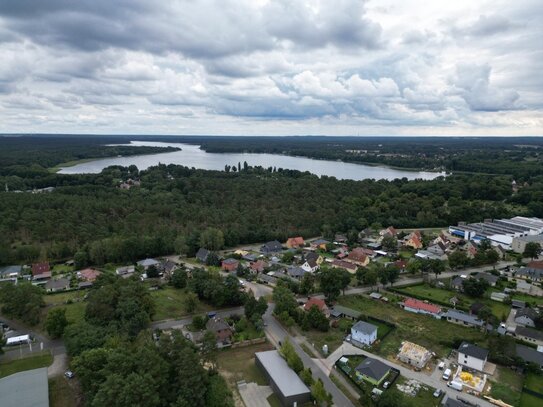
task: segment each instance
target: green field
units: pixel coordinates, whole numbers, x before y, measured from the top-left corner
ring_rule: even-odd
[[[386,357],[395,356],[401,344],[406,338],[415,343],[425,347],[434,352],[440,357],[447,355],[451,349],[453,340],[465,340],[484,346],[487,338],[478,330],[438,320],[430,316],[417,314],[405,311],[396,304],[386,303],[376,301],[360,295],[340,297],[338,302],[344,306],[361,311],[365,314],[393,323],[396,327],[376,348],[376,353]]]
[[[178,289],[171,287],[167,287],[159,290],[152,291],[151,295],[155,303],[155,314],[152,319],[156,321],[167,319],[174,319],[189,315],[190,314],[186,312],[184,303],[187,295],[187,290]],[[208,305],[199,301],[194,313],[200,313],[210,311],[213,309]]]
[[[55,293],[48,294],[44,296],[44,301],[46,305],[57,305],[64,304],[69,301],[75,302],[78,301],[83,300],[84,296],[87,294],[88,290],[76,290],[72,291]]]
[[[524,387],[530,390],[543,394],[543,375],[538,375],[534,373],[528,373],[525,379],[524,383]]]
[[[496,399],[499,399],[514,406],[519,406],[522,388],[523,377],[519,374],[503,366],[497,366],[496,372],[492,378],[490,396]]]
[[[48,352],[35,356],[31,356],[20,359],[10,361],[0,364],[0,378],[19,372],[29,370],[35,369],[43,367],[47,367],[52,364],[53,360],[52,355]]]
[[[270,344],[266,343],[251,346],[224,350],[218,353],[217,363],[219,371],[232,388],[235,388],[237,382],[244,379],[247,383],[254,382],[260,385],[266,385],[268,384],[263,374],[255,364],[254,354],[257,352],[273,349]]]
[[[539,407],[543,404],[543,400],[537,397],[524,392],[521,395],[519,407]]]

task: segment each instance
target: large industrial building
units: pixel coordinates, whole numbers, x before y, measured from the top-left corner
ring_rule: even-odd
[[[267,378],[271,388],[278,397],[281,403],[285,407],[292,406],[296,402],[298,406],[310,401],[310,389],[306,386],[295,372],[288,366],[286,361],[281,356],[277,350],[261,352],[255,353],[255,364],[261,368]]]
[[[502,247],[508,250],[512,248],[513,239],[528,236],[534,236],[543,234],[543,220],[536,218],[530,218],[518,216],[510,219],[487,219],[480,223],[469,223],[461,222],[456,226],[449,226],[449,232],[453,235],[458,236],[464,239],[479,242],[486,239],[490,240],[493,245]]]

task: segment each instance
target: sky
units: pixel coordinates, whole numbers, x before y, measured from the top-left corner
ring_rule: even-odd
[[[185,0],[158,1],[146,0],[0,0],[0,133],[176,134],[275,135],[543,135],[543,2],[539,0],[457,0],[453,1],[403,0]]]

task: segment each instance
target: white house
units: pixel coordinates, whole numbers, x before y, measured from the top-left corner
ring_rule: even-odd
[[[358,321],[351,329],[351,336],[352,340],[360,343],[366,345],[370,345],[374,343],[377,339],[377,326],[363,321]]]
[[[458,349],[458,363],[463,366],[475,370],[480,371],[484,371],[484,367],[486,363],[489,352],[488,350],[464,341]]]
[[[539,316],[539,314],[531,308],[525,308],[517,310],[514,320],[516,324],[531,327],[535,327],[535,323]]]

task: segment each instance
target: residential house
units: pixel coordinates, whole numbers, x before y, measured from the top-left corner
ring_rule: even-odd
[[[52,279],[48,280],[45,285],[45,288],[47,292],[55,292],[68,290],[70,287],[70,281],[66,278],[61,278],[56,280]]]
[[[311,259],[307,259],[301,266],[306,272],[311,272],[313,273],[317,271],[320,267],[319,265],[314,258],[309,258]]]
[[[516,311],[514,319],[515,323],[521,325],[529,327],[535,327],[535,321],[539,318],[539,314],[535,310],[531,308],[524,308]]]
[[[259,259],[259,260],[251,262],[249,267],[252,273],[263,273],[264,271],[268,266],[266,262],[262,260]]]
[[[335,259],[331,263],[330,261],[330,266],[336,268],[341,268],[353,274],[357,272],[357,268],[356,264],[351,263],[347,261]]]
[[[373,292],[369,294],[369,297],[376,300],[381,300],[383,298],[382,294],[381,294],[377,292]]]
[[[311,308],[315,306],[328,318],[330,317],[330,311],[324,300],[315,297],[311,297],[304,305],[304,310],[308,312]]]
[[[439,242],[440,243],[435,243],[429,246],[426,250],[441,259],[444,260],[446,259],[446,252],[447,248],[444,244]]]
[[[350,262],[358,266],[364,267],[368,265],[370,261],[370,260],[366,253],[364,248],[354,248],[349,254],[346,259],[346,261]]]
[[[142,267],[144,271],[147,271],[150,267],[154,267],[158,270],[162,269],[161,268],[161,264],[160,262],[156,260],[151,258],[146,258],[148,259],[141,260],[137,262],[137,265]]]
[[[45,280],[49,279],[52,277],[52,273],[50,269],[49,263],[45,262],[41,262],[43,263],[36,263],[32,264],[31,270],[32,274],[32,278],[34,281]]]
[[[276,253],[282,251],[282,246],[280,242],[276,240],[268,242],[261,246],[260,251],[261,252],[265,254]]]
[[[405,260],[400,260],[397,260],[392,263],[392,266],[395,267],[400,270],[401,274],[402,273],[406,271],[407,263]]]
[[[513,335],[518,339],[520,339],[526,342],[534,344],[538,346],[543,346],[543,332],[529,327],[517,326]]]
[[[463,285],[465,278],[466,277],[460,276],[455,276],[451,281],[451,288],[457,291],[462,291],[463,289]]]
[[[355,369],[360,378],[376,386],[380,385],[384,382],[390,371],[391,367],[380,361],[374,358],[368,357],[359,365]]]
[[[543,280],[543,270],[542,268],[538,268],[522,267],[515,273],[515,277],[523,279],[530,280],[534,282],[542,282]]]
[[[290,266],[285,270],[285,274],[292,278],[297,280],[301,280],[303,276],[306,272],[303,268],[296,266]]]
[[[347,248],[345,247],[340,247],[332,251],[335,255],[337,259],[343,259],[348,256],[349,252]]]
[[[446,249],[448,248],[451,242],[449,238],[443,233],[440,233],[438,237],[433,241],[434,244],[438,244],[442,245]]]
[[[236,271],[239,265],[240,264],[238,260],[233,258],[228,258],[224,260],[223,260],[221,264],[221,266],[222,270],[232,272],[232,271]]]
[[[541,269],[543,269],[543,261],[539,260],[534,260],[530,262],[527,265],[528,268]]]
[[[161,267],[161,268],[163,271],[167,276],[171,276],[175,270],[179,267],[178,264],[171,260],[167,259],[168,260],[163,261]]]
[[[432,353],[425,348],[417,344],[410,342],[406,341],[401,343],[402,344],[399,352],[397,356],[400,361],[409,365],[419,368],[423,368],[426,364],[432,357]]]
[[[489,353],[489,351],[476,345],[463,341],[460,345],[458,349],[458,364],[469,369],[471,369],[483,372]]]
[[[466,326],[475,327],[481,327],[484,325],[484,321],[480,320],[476,316],[468,314],[462,311],[456,310],[451,309],[442,315],[447,321],[453,323]]]
[[[305,254],[304,252],[303,259],[305,261],[310,261],[314,262],[320,266],[323,262],[324,261],[324,257],[321,255],[317,253],[313,252],[306,252]]]
[[[330,312],[331,317],[336,318],[334,319],[344,318],[352,320],[356,320],[360,318],[361,314],[359,311],[346,307],[338,305],[335,305]]]
[[[17,278],[21,276],[22,270],[22,266],[18,265],[11,265],[13,266],[8,266],[0,268],[0,279],[2,279]]]
[[[358,343],[369,346],[373,344],[377,339],[377,333],[378,327],[372,324],[363,321],[359,321],[351,327],[351,339],[355,344]]]
[[[425,314],[431,315],[436,318],[440,318],[440,315],[442,311],[441,307],[437,306],[437,305],[415,299],[411,298],[407,298],[401,305],[404,310],[416,313]]]
[[[242,255],[242,259],[250,262],[254,262],[259,258],[254,254],[252,254],[250,253],[243,256]]]
[[[246,250],[240,249],[238,249],[234,251],[234,255],[235,254],[243,258],[245,256],[249,254],[250,253]]]
[[[419,250],[415,255],[415,257],[423,259],[438,260],[446,260],[447,258],[448,257],[444,254],[442,255],[438,255],[434,253],[427,250]]]
[[[87,268],[77,272],[77,275],[78,279],[82,280],[87,282],[94,283],[97,278],[102,274],[101,272],[92,268]]]
[[[423,247],[422,238],[420,231],[413,231],[406,239],[404,243],[404,246],[410,247],[417,250],[422,248]]]
[[[322,239],[318,239],[311,242],[310,241],[310,246],[315,249],[326,250],[327,246],[330,242],[328,240]]]
[[[233,333],[231,328],[222,318],[218,317],[213,317],[207,321],[206,325],[206,329],[212,332],[216,335],[217,341],[220,344],[225,345],[230,343],[233,337]]]
[[[516,355],[527,363],[530,363],[536,365],[541,369],[543,369],[543,352],[537,350],[527,346],[516,344]]]
[[[488,273],[479,272],[472,276],[478,280],[485,280],[490,286],[494,287],[498,281],[498,277]]]
[[[200,248],[197,252],[195,256],[200,262],[205,263],[207,262],[208,257],[210,253],[210,251],[204,248]]]
[[[521,309],[526,307],[526,302],[524,301],[513,299],[511,301],[512,308],[517,309]]]
[[[474,302],[469,308],[469,313],[476,316],[479,314],[480,310],[484,308],[486,306],[483,304],[478,302]]]
[[[393,226],[389,226],[389,227],[380,231],[379,234],[382,237],[396,237],[397,235],[397,231]]]
[[[341,244],[346,244],[348,240],[347,236],[346,236],[342,234],[336,234],[334,238],[334,243]]]
[[[300,236],[298,237],[294,237],[288,238],[286,243],[286,247],[290,249],[293,248],[300,248],[304,246],[305,244],[304,238]]]
[[[116,274],[124,278],[127,278],[131,276],[135,273],[135,268],[132,264],[131,266],[126,266],[120,267],[116,269]]]
[[[478,251],[477,247],[472,241],[468,241],[465,246],[466,254],[468,258],[473,259],[476,255]]]

